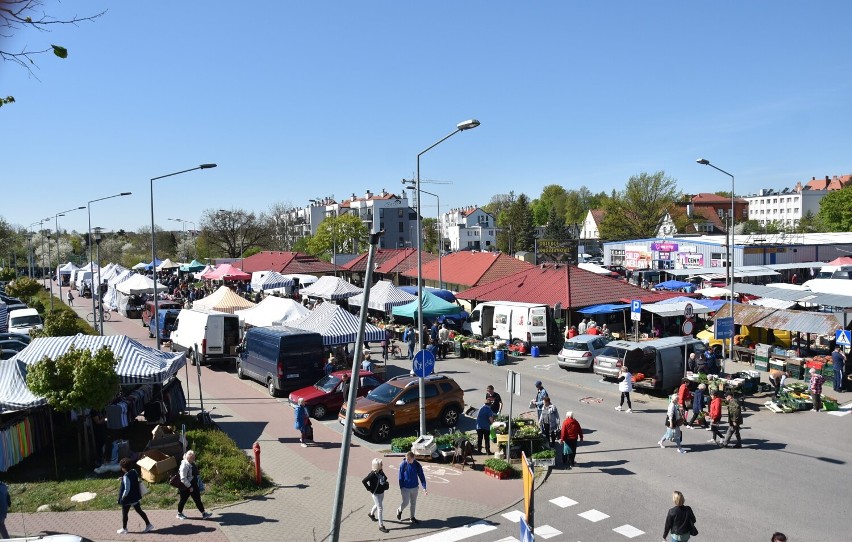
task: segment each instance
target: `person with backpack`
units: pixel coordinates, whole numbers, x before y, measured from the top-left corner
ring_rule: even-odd
[[[684,413],[678,401],[678,394],[673,394],[670,398],[670,402],[667,411],[667,415],[665,424],[667,429],[657,444],[662,448],[666,448],[664,442],[668,440],[674,441],[677,445],[677,449],[679,453],[684,454],[688,451],[681,447],[682,435],[680,426],[684,424]]]
[[[373,505],[368,515],[371,520],[379,522],[379,530],[384,533],[390,532],[385,526],[383,520],[383,502],[384,492],[389,489],[389,481],[382,468],[383,466],[382,460],[375,457],[372,461],[372,469],[362,481],[365,488],[371,493],[373,501]]]

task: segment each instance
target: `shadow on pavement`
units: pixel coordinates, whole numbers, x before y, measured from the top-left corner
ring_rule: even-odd
[[[180,535],[199,535],[203,533],[211,533],[216,531],[216,527],[209,527],[193,523],[183,523],[183,524],[160,528],[155,529],[152,533],[157,534]],[[220,523],[217,520],[216,523]]]
[[[227,513],[222,513],[217,516],[217,522],[223,526],[242,526],[257,525],[265,523],[278,523],[280,520],[250,514],[233,512],[225,512]]]
[[[217,426],[234,440],[239,448],[244,449],[249,449],[261,436],[266,426],[266,422],[251,422],[247,421],[231,422],[218,419],[216,421]]]

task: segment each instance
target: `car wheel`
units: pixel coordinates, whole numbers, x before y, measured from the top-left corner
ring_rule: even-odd
[[[441,420],[446,427],[455,427],[459,420],[460,410],[455,406],[448,406],[443,412],[441,416]]]
[[[313,407],[312,412],[313,417],[318,420],[325,418],[327,414],[327,410],[325,406],[320,404]]]
[[[269,378],[267,381],[267,388],[269,395],[273,397],[277,397],[278,395],[278,391],[276,387],[275,388],[275,383],[273,379]]]
[[[194,366],[197,365],[197,361],[195,353],[193,350],[190,350],[187,355],[188,359],[189,357],[190,364]]]
[[[243,371],[242,364],[239,362],[237,362],[237,366],[236,370],[238,378],[242,380],[246,378],[246,377]]]
[[[378,421],[372,426],[371,433],[371,437],[373,441],[378,443],[385,442],[389,439],[392,429],[391,423],[388,420],[384,419]]]

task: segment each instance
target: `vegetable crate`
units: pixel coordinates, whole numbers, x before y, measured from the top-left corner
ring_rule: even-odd
[[[787,370],[790,374],[790,377],[801,380],[803,377],[803,366],[799,365],[788,364]]]
[[[768,371],[768,361],[756,359],[754,364],[755,370],[764,372]]]

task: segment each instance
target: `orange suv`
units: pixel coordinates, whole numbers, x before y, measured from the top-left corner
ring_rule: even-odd
[[[353,428],[356,434],[369,437],[376,442],[386,442],[395,427],[419,424],[419,393],[418,378],[406,375],[393,378],[370,391],[367,396],[357,398],[353,418]],[[426,422],[438,420],[447,427],[454,427],[458,422],[464,406],[464,392],[455,381],[447,376],[434,374],[425,379]],[[345,423],[346,406],[345,403],[338,416],[341,424]]]

